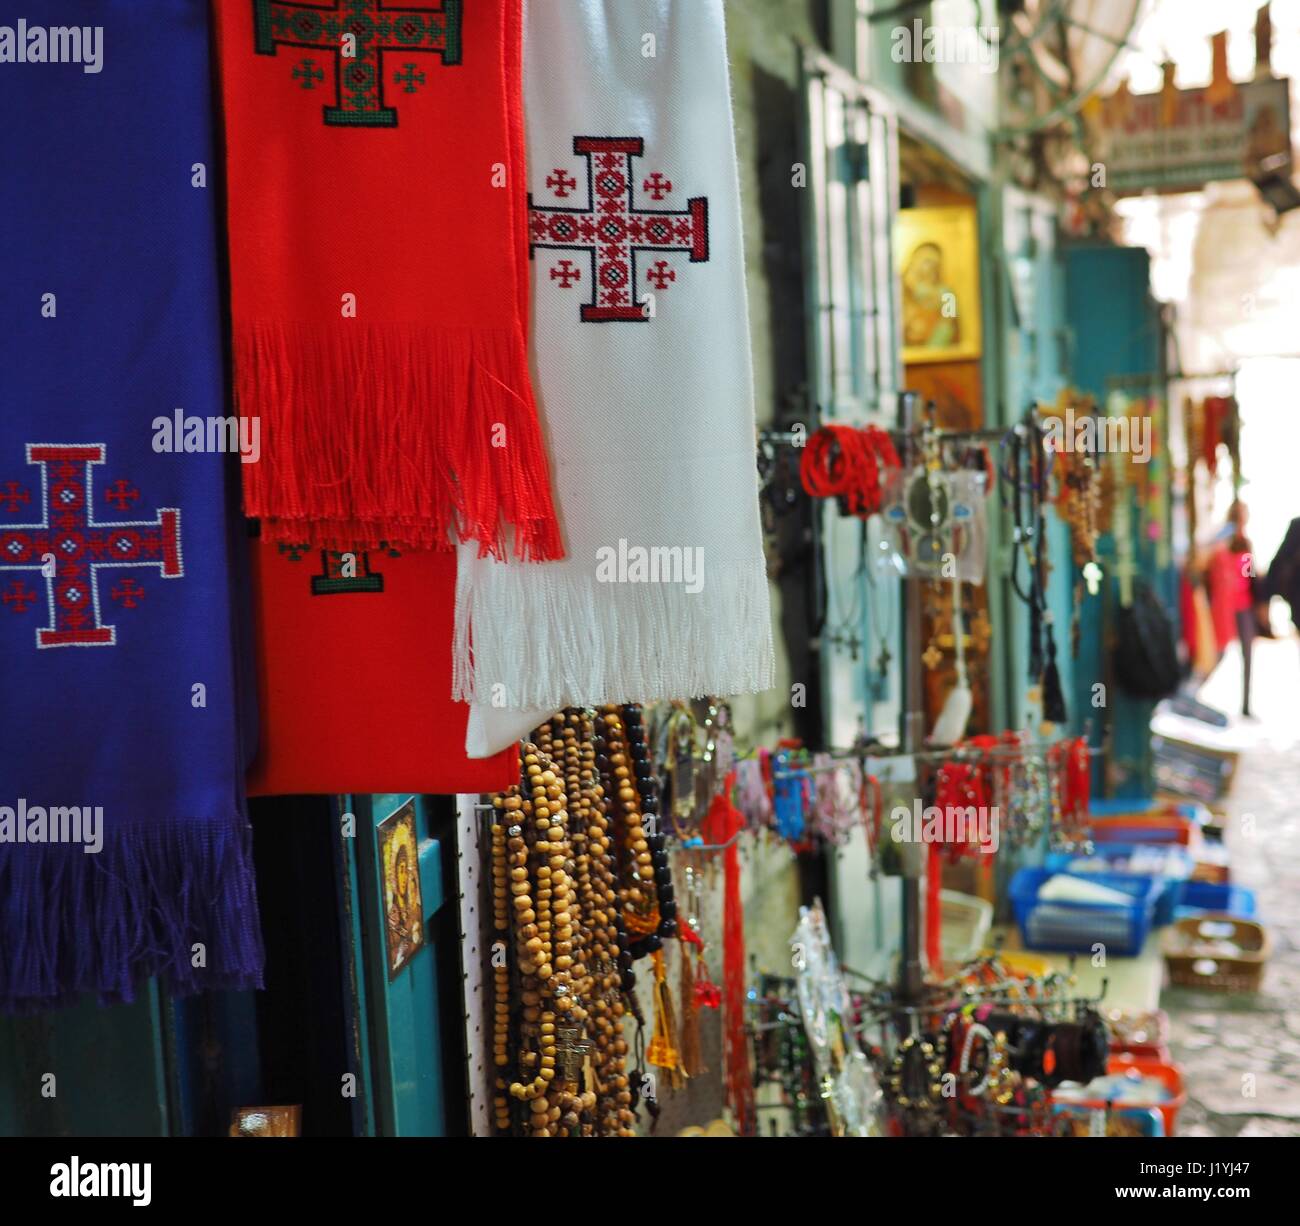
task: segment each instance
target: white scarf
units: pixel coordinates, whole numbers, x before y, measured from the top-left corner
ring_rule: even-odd
[[[737,174],[721,0],[527,0],[525,24],[525,87],[532,249],[532,361],[568,556],[561,562],[525,564],[476,557],[472,546],[461,550],[457,593],[454,692],[479,706],[469,734],[470,752],[489,753],[562,706],[755,692],[772,685],[773,661],[768,591],[759,519],[751,372]]]

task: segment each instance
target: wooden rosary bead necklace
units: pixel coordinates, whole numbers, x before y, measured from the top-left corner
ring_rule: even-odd
[[[630,703],[622,707],[608,704],[601,712],[603,747],[601,765],[607,789],[612,795],[616,817],[615,830],[620,858],[619,893],[624,924],[632,940],[628,950],[634,960],[662,949],[662,940],[676,933],[676,905],[671,893],[671,881],[664,836],[657,828],[660,817],[660,801],[638,708]],[[646,827],[646,818],[654,822],[649,831]],[[671,903],[667,917],[662,907]]]
[[[522,749],[520,785],[492,798],[491,855],[494,930],[507,939],[510,959],[493,958],[493,1060],[496,1072],[493,1106],[495,1128],[506,1134],[520,1128],[533,1136],[634,1135],[635,1116],[625,1062],[629,1050],[621,1029],[626,1007],[622,992],[614,849],[598,770],[591,714],[570,710],[543,724]]]
[[[592,1110],[582,1113],[584,1135],[631,1135],[635,1121],[624,1063],[629,1048],[622,1035],[622,1019],[625,1013],[619,958],[619,930],[613,921],[617,914],[613,850],[603,789],[597,774],[593,714],[571,708],[538,729],[537,737],[563,771],[569,810],[569,828],[573,848],[578,920],[574,943],[585,966],[585,975],[574,987],[576,995],[574,1013],[583,1021],[587,1038],[581,1045],[591,1061],[594,1083]]]

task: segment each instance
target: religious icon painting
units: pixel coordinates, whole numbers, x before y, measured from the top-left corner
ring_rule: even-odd
[[[905,208],[898,213],[894,234],[897,270],[901,281],[903,363],[974,360],[981,356],[978,238],[974,208],[959,206]]]
[[[414,802],[409,800],[378,827],[384,905],[388,974],[390,980],[394,979],[424,945],[423,910],[417,851]]]

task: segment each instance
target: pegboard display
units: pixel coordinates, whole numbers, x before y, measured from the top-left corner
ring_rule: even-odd
[[[487,971],[490,948],[487,923],[491,913],[487,865],[487,817],[490,807],[479,794],[457,794],[457,833],[458,903],[468,1097],[467,1111],[471,1136],[490,1136],[492,1132],[488,1093],[491,1085],[490,1002]]]

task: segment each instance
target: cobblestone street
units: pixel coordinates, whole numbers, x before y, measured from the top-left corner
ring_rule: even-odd
[[[1233,882],[1256,891],[1259,916],[1272,934],[1273,952],[1258,995],[1223,995],[1166,987],[1161,1000],[1171,1019],[1173,1057],[1184,1065],[1188,1102],[1179,1120],[1180,1136],[1300,1136],[1300,906],[1300,705],[1300,651],[1294,639],[1257,642],[1254,659],[1256,710],[1261,719],[1251,730],[1256,743],[1239,761],[1234,783],[1223,807],[1230,816],[1227,839],[1232,854]],[[1240,710],[1240,664],[1235,647],[1202,691],[1201,698],[1224,711]]]

